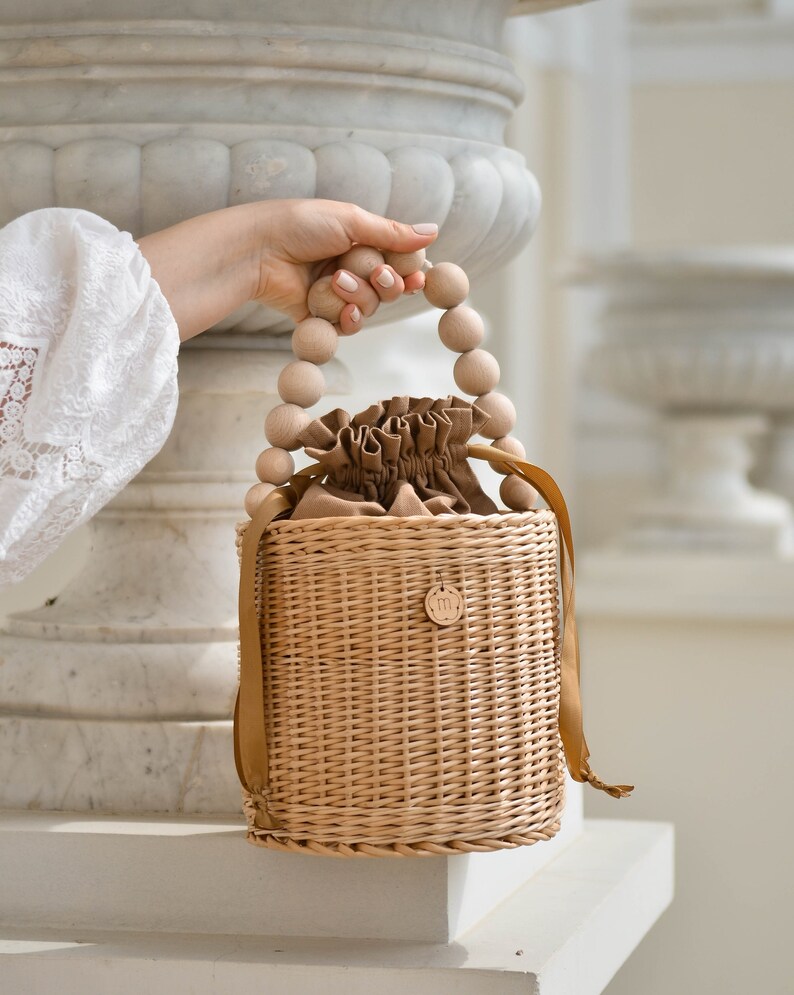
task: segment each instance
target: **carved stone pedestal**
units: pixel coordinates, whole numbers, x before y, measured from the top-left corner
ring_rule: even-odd
[[[623,545],[670,550],[730,551],[782,557],[791,553],[794,522],[790,501],[750,483],[759,443],[768,443],[770,424],[794,407],[794,258],[784,250],[736,250],[666,253],[625,252],[588,264],[588,278],[606,288],[601,321],[604,338],[590,356],[589,377],[623,398],[659,410],[668,455],[653,499],[636,510],[617,542]]]
[[[283,350],[202,348],[185,349],[180,358],[180,406],[169,442],[145,471],[91,521],[92,551],[85,569],[50,605],[12,616],[1,642],[4,664],[0,669],[0,795],[4,807],[79,810],[209,813],[239,811],[240,795],[231,752],[231,715],[237,683],[236,663],[238,571],[233,528],[242,515],[240,499],[251,479],[251,457],[260,449],[263,415],[277,399],[276,379],[288,356]],[[348,387],[345,368],[336,360],[325,369],[332,394]]]
[[[646,502],[635,510],[631,529],[625,536],[626,543],[639,548],[730,550],[758,554],[783,555],[794,551],[791,506],[783,497],[756,488],[747,479],[754,462],[753,444],[768,431],[768,423],[762,416],[742,415],[718,417],[711,415],[668,416],[663,426],[666,447],[665,484],[658,496]]]

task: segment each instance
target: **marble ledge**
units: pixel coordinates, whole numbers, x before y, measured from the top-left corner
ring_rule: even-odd
[[[652,551],[627,551],[616,548],[589,551],[580,555],[577,570],[577,607],[581,618],[720,620],[794,623],[794,558],[754,555]]]
[[[637,822],[592,821],[579,840],[453,944],[350,939],[115,932],[93,930],[0,927],[0,988],[35,995],[57,989],[61,995],[137,995],[144,990],[154,995],[190,990],[194,995],[243,990],[278,991],[279,995],[348,995],[376,991],[383,995],[528,995],[599,995],[673,898],[673,830],[669,825]],[[261,901],[277,902],[279,896],[262,892]]]
[[[550,842],[496,852],[416,859],[332,859],[274,852],[247,844],[243,816],[116,816],[85,812],[0,812],[0,880],[4,880],[0,924],[202,934],[246,934],[448,943],[457,938],[558,857],[582,836],[582,790],[571,785],[560,831]],[[112,882],[114,887],[97,890],[96,881]]]
[[[0,808],[54,811],[111,812],[201,814],[240,812],[241,805],[240,787],[233,763],[232,720],[195,721],[68,717],[6,713],[0,716]]]

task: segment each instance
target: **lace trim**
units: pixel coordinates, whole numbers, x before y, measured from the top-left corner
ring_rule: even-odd
[[[0,583],[20,579],[49,554],[72,529],[88,519],[128,482],[162,446],[170,430],[176,409],[178,330],[166,302],[131,236],[88,212],[50,208],[24,216],[0,231]]]

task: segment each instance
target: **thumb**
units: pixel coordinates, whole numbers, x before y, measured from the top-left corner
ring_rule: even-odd
[[[424,248],[433,242],[438,234],[438,225],[434,223],[418,223],[414,225],[403,224],[374,214],[354,206],[349,216],[345,220],[345,230],[351,242],[373,246],[383,251],[402,252],[411,252]]]

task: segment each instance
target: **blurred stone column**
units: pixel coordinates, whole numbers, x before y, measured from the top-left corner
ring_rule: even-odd
[[[500,46],[510,0],[411,0],[390,6],[359,0],[231,0],[210,17],[202,0],[143,0],[123,10],[112,0],[32,0],[0,14],[0,57],[5,93],[0,148],[0,224],[32,209],[56,205],[87,208],[138,236],[208,210],[267,198],[318,197],[349,201],[404,221],[436,221],[442,228],[433,256],[462,263],[472,277],[505,262],[523,246],[538,219],[539,191],[520,154],[504,147],[504,131],[523,90]],[[13,616],[0,646],[5,662],[0,675],[0,806],[124,812],[232,812],[240,805],[231,749],[231,710],[236,684],[236,564],[233,528],[260,448],[264,415],[276,401],[275,376],[287,360],[289,322],[267,309],[248,304],[183,351],[180,357],[181,410],[166,449],[91,524],[92,553],[87,566],[51,605]],[[424,307],[416,297],[387,310],[392,321]],[[331,391],[348,390],[343,366],[331,370]],[[546,9],[551,4],[526,0],[520,10]]]

